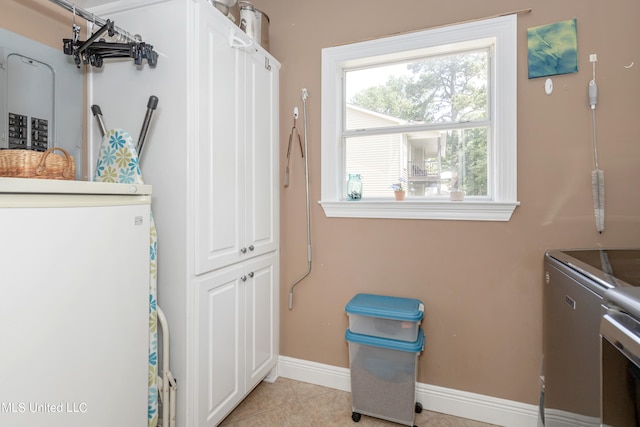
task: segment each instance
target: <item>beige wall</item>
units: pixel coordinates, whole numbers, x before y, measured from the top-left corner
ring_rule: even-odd
[[[348,323],[343,307],[356,292],[369,292],[418,298],[425,302],[427,346],[420,360],[419,381],[533,404],[537,403],[542,340],[541,331],[543,256],[545,249],[563,247],[628,246],[640,245],[640,142],[634,124],[640,121],[640,3],[636,0],[622,0],[613,8],[598,0],[483,1],[365,0],[284,1],[280,0],[253,0],[271,18],[270,37],[272,53],[281,61],[281,156],[284,160],[294,106],[302,107],[301,88],[309,89],[308,123],[313,251],[313,273],[296,287],[293,311],[287,309],[288,286],[306,270],[306,246],[303,163],[294,157],[290,187],[281,192],[281,293],[281,353],[286,356],[344,367],[348,366],[348,349],[343,335]],[[509,223],[327,218],[316,201],[320,199],[321,48],[533,7],[532,13],[518,17],[518,197],[521,203]],[[544,79],[527,79],[526,28],[576,18],[578,22],[579,73],[553,77],[555,89],[551,97],[544,93]],[[600,164],[606,179],[606,229],[601,236],[595,231],[590,176],[592,161],[591,115],[587,103],[587,85],[592,76],[589,53],[598,54],[597,74],[600,96],[597,112]],[[635,61],[631,69],[623,67]]]
[[[300,157],[294,158],[290,187],[281,191],[282,238],[281,347],[282,355],[338,366],[348,367],[348,348],[343,336],[348,322],[343,307],[356,292],[368,292],[419,298],[425,302],[427,346],[420,360],[419,381],[534,404],[537,400],[541,345],[542,256],[547,248],[640,245],[640,144],[634,124],[640,120],[640,25],[640,3],[635,0],[620,0],[614,8],[599,0],[481,1],[368,0],[316,1],[253,0],[271,18],[271,51],[281,62],[281,157],[284,161],[294,106],[302,107],[301,88],[309,88],[308,122],[314,270],[296,289],[293,311],[287,309],[288,286],[306,269],[306,244],[303,171]],[[518,117],[518,197],[521,202],[509,223],[395,220],[329,219],[315,202],[320,198],[320,74],[321,48],[533,7],[531,14],[519,16]],[[555,90],[551,96],[544,94],[544,79],[527,80],[526,28],[573,18],[578,19],[579,73],[553,77]],[[0,0],[0,26],[58,48],[62,37],[70,37],[70,15],[45,0]],[[606,178],[606,230],[601,236],[595,231],[590,181],[592,162],[590,113],[587,104],[587,85],[592,76],[588,54],[598,54],[597,75],[600,93],[597,115],[600,163]]]
[[[0,0],[0,27],[50,46],[62,50],[62,38],[71,38],[72,14],[47,0]],[[84,27],[84,21],[78,19],[76,23]]]

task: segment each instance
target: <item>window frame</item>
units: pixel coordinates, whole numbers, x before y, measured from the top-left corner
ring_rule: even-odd
[[[515,14],[501,17],[463,23],[323,49],[322,53],[321,198],[320,203],[327,217],[422,219],[456,220],[509,221],[519,203],[517,199],[517,18]],[[344,74],[344,69],[365,65],[374,57],[378,63],[383,58],[393,62],[404,52],[426,49],[432,50],[458,43],[471,42],[483,39],[494,39],[495,56],[490,74],[491,83],[490,88],[492,101],[489,106],[493,125],[494,143],[488,154],[488,169],[493,172],[488,177],[492,191],[490,199],[476,199],[468,198],[462,201],[453,201],[442,199],[407,199],[401,202],[385,198],[366,198],[356,201],[345,201],[342,194],[344,176],[344,148],[342,143]]]

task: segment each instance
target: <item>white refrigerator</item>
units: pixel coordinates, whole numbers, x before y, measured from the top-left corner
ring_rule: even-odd
[[[0,426],[25,427],[143,427],[147,425],[149,316],[149,261],[151,185],[117,184],[76,181],[0,178]]]

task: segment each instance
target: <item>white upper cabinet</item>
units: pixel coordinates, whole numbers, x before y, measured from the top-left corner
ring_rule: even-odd
[[[261,50],[256,49],[246,35],[230,22],[220,25],[212,25],[208,15],[218,13],[211,8],[202,8],[199,16],[200,30],[198,55],[199,59],[199,107],[196,186],[197,211],[196,224],[196,274],[200,274],[277,249],[278,193],[278,150],[277,135],[278,79],[279,64]]]

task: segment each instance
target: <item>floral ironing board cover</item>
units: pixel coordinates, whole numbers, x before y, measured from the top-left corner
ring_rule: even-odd
[[[128,183],[143,184],[138,155],[132,137],[126,131],[119,129],[112,129],[107,132],[102,140],[99,151],[97,164],[94,176],[94,181],[101,182]],[[148,383],[149,387],[148,400],[148,427],[157,427],[158,421],[157,351],[158,347],[157,324],[157,235],[152,213],[150,223],[151,230],[150,247],[149,309],[149,324],[150,330]]]

